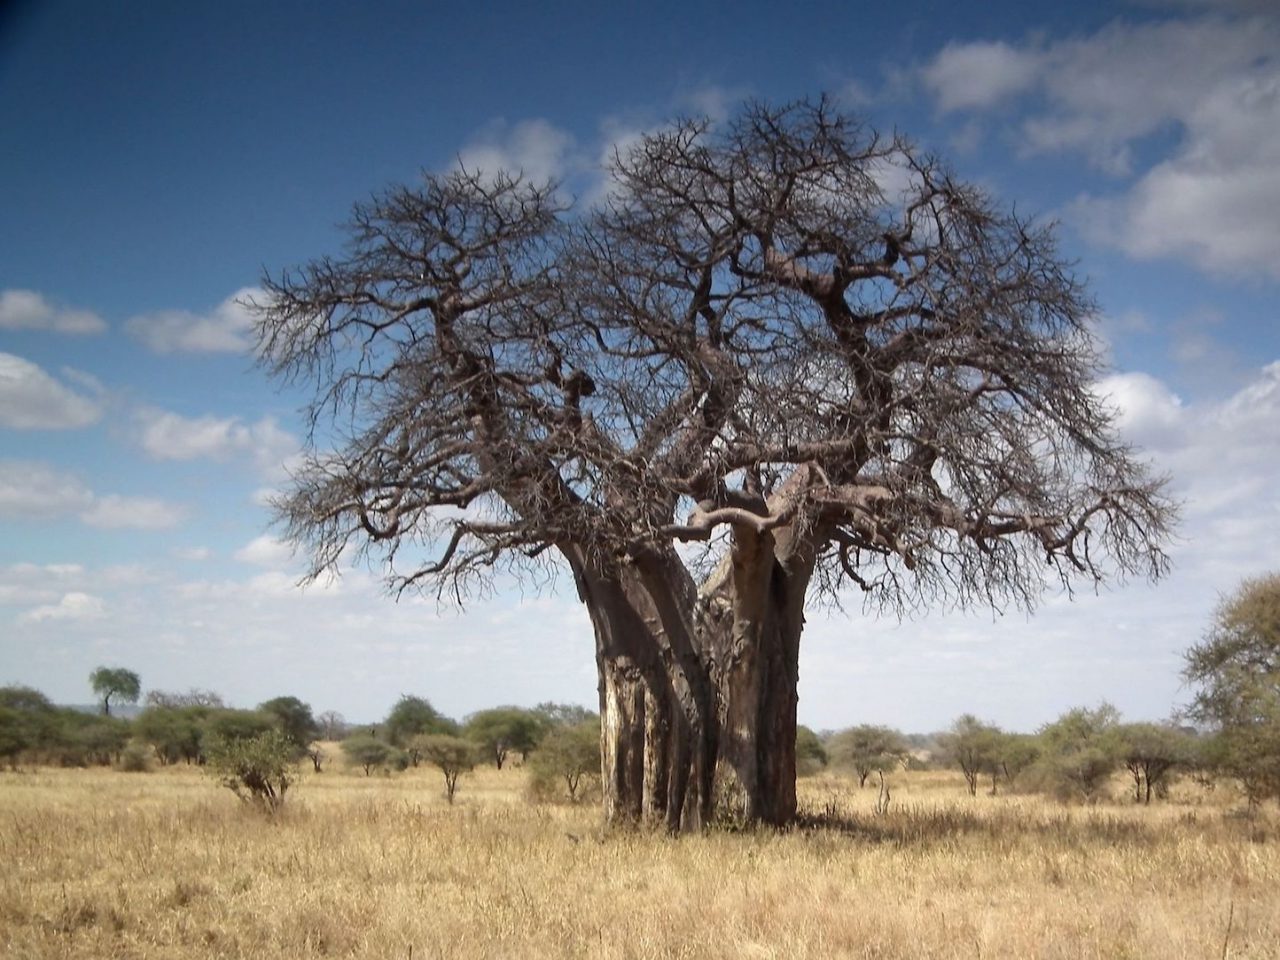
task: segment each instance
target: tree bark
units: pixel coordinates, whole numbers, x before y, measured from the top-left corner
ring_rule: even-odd
[[[580,597],[588,608],[595,634],[600,691],[602,767],[605,819],[608,824],[662,823],[672,832],[700,830],[717,814],[742,823],[786,824],[795,816],[795,736],[798,695],[798,653],[805,594],[814,561],[791,531],[775,534],[735,531],[733,549],[699,591],[674,552],[645,554],[607,569],[572,560]]]

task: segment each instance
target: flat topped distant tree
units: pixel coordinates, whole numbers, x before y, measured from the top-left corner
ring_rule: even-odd
[[[103,716],[109,716],[111,699],[133,704],[138,702],[141,692],[140,678],[138,674],[123,668],[98,667],[90,675],[91,687],[100,700]]]
[[[501,572],[570,571],[594,627],[601,694],[603,797],[608,820],[663,819],[673,830],[706,824],[715,795],[740,797],[740,819],[780,823],[794,817],[797,659],[806,603],[835,600],[846,584],[862,589],[876,610],[932,603],[1032,605],[1047,585],[1164,572],[1171,508],[1158,481],[1116,436],[1112,413],[1091,388],[1103,368],[1089,325],[1093,304],[1057,253],[1052,231],[1005,210],[902,138],[883,138],[822,100],[778,107],[748,103],[728,123],[682,119],[617,152],[601,203],[574,211],[551,186],[499,171],[456,171],[390,190],[354,208],[346,251],[267,278],[255,322],[260,361],[278,378],[312,386],[310,453],[278,507],[287,534],[321,576],[352,551],[383,563],[391,590],[434,590],[462,599]],[[698,561],[678,546],[705,543]]]

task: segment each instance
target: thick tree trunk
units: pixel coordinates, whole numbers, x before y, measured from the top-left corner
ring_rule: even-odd
[[[784,824],[795,816],[795,744],[799,640],[803,625],[803,602],[813,564],[784,531],[783,536],[736,534],[733,550],[700,591],[695,591],[684,566],[673,553],[653,553],[606,570],[574,562],[580,597],[587,604],[595,632],[600,689],[602,768],[605,819],[608,823],[663,822],[670,831],[702,829],[716,811],[738,822]]]
[[[795,737],[798,696],[798,651],[803,622],[803,602],[813,564],[786,530],[777,536],[735,530],[734,549],[703,588],[703,629],[707,634],[706,645],[712,650],[713,674],[722,729],[715,793],[723,815],[741,822],[783,825],[793,819],[796,811],[795,776]]]

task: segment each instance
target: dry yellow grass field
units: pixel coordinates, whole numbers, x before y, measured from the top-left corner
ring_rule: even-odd
[[[741,834],[722,832],[677,839],[643,832],[602,835],[593,806],[533,806],[523,799],[524,772],[483,770],[463,779],[455,807],[444,804],[439,773],[423,769],[391,777],[366,777],[336,769],[307,777],[277,819],[257,815],[193,768],[132,775],[107,770],[0,773],[0,954],[7,958],[213,958],[246,957],[506,958],[1151,957],[1167,958],[1280,957],[1280,825],[1272,811],[1252,823],[1233,814],[1234,797],[1189,786],[1168,802],[1145,810],[1125,803],[1070,809],[1033,797],[967,797],[958,774],[896,774],[889,815],[873,814],[874,792],[830,776],[802,781],[803,804],[809,812],[834,814],[844,827]]]

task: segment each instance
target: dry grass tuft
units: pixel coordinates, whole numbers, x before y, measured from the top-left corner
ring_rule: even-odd
[[[45,771],[0,776],[0,956],[19,958],[409,957],[743,958],[1223,957],[1280,957],[1280,833],[1273,813],[1259,821],[1235,817],[1232,797],[1188,787],[1167,804],[1143,808],[1124,803],[1070,809],[1026,796],[968,797],[958,776],[925,773],[894,776],[893,804],[886,816],[873,813],[877,793],[829,776],[801,782],[805,816],[796,829],[672,839],[654,832],[601,833],[594,806],[533,806],[524,801],[521,770],[481,771],[461,782],[456,806],[446,806],[439,772],[419,769],[388,779],[332,771],[308,777],[277,818],[255,814],[193,769],[170,769],[142,776],[105,771]]]

